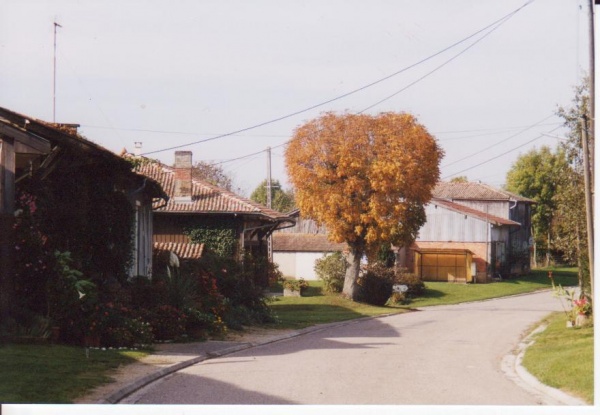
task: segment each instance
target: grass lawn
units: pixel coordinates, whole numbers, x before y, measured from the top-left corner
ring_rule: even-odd
[[[276,297],[269,305],[277,316],[279,322],[272,326],[279,328],[288,328],[297,329],[307,327],[312,325],[354,319],[362,317],[406,312],[406,309],[391,307],[379,307],[351,301],[343,298],[339,295],[329,295],[322,293],[322,281],[310,281],[308,291],[301,297]]]
[[[545,320],[548,325],[546,330],[536,335],[534,339],[535,343],[527,349],[523,360],[523,364],[527,370],[545,384],[558,388],[584,399],[592,405],[594,384],[593,365],[594,350],[593,343],[594,331],[593,327],[577,328],[566,328],[566,316],[562,313],[556,313]]]
[[[108,373],[123,364],[131,363],[147,353],[146,351],[89,350],[89,359],[86,355],[85,348],[56,345],[0,345],[0,403],[71,403],[75,398],[100,385],[109,382]]]
[[[455,304],[472,301],[476,301],[532,292],[537,290],[551,288],[551,282],[548,276],[548,271],[551,270],[556,283],[565,287],[578,285],[578,279],[577,268],[547,268],[532,271],[530,275],[505,280],[487,284],[462,284],[439,282],[426,282],[426,292],[425,296],[415,299],[410,303],[410,307],[419,307],[436,305]]]
[[[422,297],[414,299],[407,305],[379,307],[350,301],[342,298],[338,295],[329,295],[322,292],[322,281],[309,281],[310,286],[306,294],[301,297],[277,297],[269,304],[277,316],[280,323],[273,327],[282,328],[301,328],[316,324],[347,320],[362,317],[404,312],[411,308],[438,305],[451,304],[488,299],[531,292],[542,289],[551,288],[551,282],[548,277],[548,271],[552,269],[554,278],[556,283],[565,286],[578,285],[577,268],[549,268],[541,270],[534,270],[530,275],[487,284],[459,284],[439,282],[426,282],[426,294]],[[283,290],[280,286],[272,287],[274,292]]]

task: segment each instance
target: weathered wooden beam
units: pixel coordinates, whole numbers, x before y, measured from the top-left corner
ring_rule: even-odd
[[[21,131],[20,129],[14,128],[4,124],[0,124],[0,135],[11,137],[15,139],[15,153],[32,154],[47,154],[51,149],[51,145],[49,141],[37,136]]]

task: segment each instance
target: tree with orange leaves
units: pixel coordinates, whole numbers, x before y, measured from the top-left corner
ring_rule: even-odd
[[[334,242],[345,242],[349,245],[348,266],[345,278],[343,292],[346,297],[356,299],[358,291],[356,282],[359,274],[361,258],[365,255],[372,257],[383,244],[391,243],[396,246],[408,246],[416,237],[419,229],[425,222],[424,206],[431,198],[431,193],[440,176],[439,164],[444,154],[435,139],[412,115],[404,113],[382,113],[376,116],[361,114],[342,114],[326,113],[297,128],[286,150],[286,169],[295,190],[296,202],[302,213],[328,229],[329,238]]]

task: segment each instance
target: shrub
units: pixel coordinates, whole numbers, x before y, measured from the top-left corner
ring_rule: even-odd
[[[366,266],[363,275],[358,278],[358,285],[360,286],[359,295],[359,300],[377,306],[384,306],[392,294],[392,290],[395,276],[393,268],[389,268],[379,263],[374,263],[376,264]]]
[[[423,281],[416,274],[408,272],[407,268],[401,268],[397,270],[396,275],[394,279],[394,284],[399,284],[408,286],[408,290],[404,293],[407,298],[413,298],[421,296],[425,294],[425,285]]]
[[[309,284],[302,278],[298,279],[288,279],[284,280],[283,284],[283,288],[286,289],[294,291],[301,291],[306,288],[308,288]]]
[[[220,316],[214,315],[216,314],[204,312],[200,310],[192,308],[184,310],[187,317],[186,322],[186,333],[190,338],[195,339],[204,338],[206,334],[223,335],[227,330],[225,324]]]
[[[314,269],[317,275],[324,283],[324,288],[326,292],[334,293],[338,293],[342,291],[344,283],[345,275],[348,264],[341,252],[335,252],[331,254],[324,255],[324,257],[316,260]]]
[[[155,339],[160,340],[175,340],[186,334],[186,329],[187,317],[183,311],[169,305],[163,305],[153,310],[147,310],[143,319],[150,324]]]
[[[225,303],[223,319],[230,328],[239,329],[242,325],[269,322],[273,321],[272,314],[264,296],[263,288],[255,283],[255,269],[252,265],[252,258],[248,257],[243,265],[233,260],[206,254],[202,259],[202,263],[205,273],[215,278],[218,290],[225,299]]]

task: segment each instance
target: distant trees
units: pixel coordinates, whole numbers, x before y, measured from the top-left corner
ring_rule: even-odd
[[[557,205],[557,193],[561,175],[568,167],[564,151],[560,149],[554,153],[549,147],[545,146],[540,149],[534,149],[519,157],[508,172],[505,186],[506,190],[537,201],[533,208],[532,222],[534,239],[534,260],[537,260],[539,247],[544,247],[547,267],[549,264],[552,250],[555,249],[552,224]]]
[[[361,258],[366,254],[371,258],[375,257],[380,247],[386,243],[402,246],[412,243],[425,220],[424,206],[431,198],[431,193],[440,176],[439,163],[444,154],[435,139],[412,115],[404,113],[383,113],[376,116],[326,113],[297,128],[285,154],[288,175],[295,189],[296,203],[304,215],[327,227],[330,239],[335,242],[346,242],[349,247],[349,263],[344,282],[343,292],[348,298],[356,299],[358,292],[356,283],[359,272]]]
[[[288,212],[294,209],[295,207],[294,195],[292,191],[283,189],[279,181],[277,180],[271,180],[271,207],[275,210],[284,213]],[[250,199],[265,206],[267,205],[267,180],[265,180],[251,193]]]
[[[233,181],[230,176],[220,165],[205,161],[197,161],[192,168],[192,177],[195,179],[204,181],[229,191],[233,191]]]
[[[546,147],[531,151],[518,159],[507,174],[506,189],[535,200],[538,204],[534,207],[533,222],[535,239],[538,244],[543,244],[548,252],[552,250],[559,251],[567,263],[578,264],[581,291],[589,293],[590,287],[590,277],[586,219],[584,172],[582,141],[582,117],[589,117],[589,96],[587,82],[575,88],[575,94],[570,107],[560,107],[557,113],[564,121],[564,125],[568,130],[566,141],[561,143],[555,152]],[[594,139],[590,132],[588,138],[589,154],[593,156]],[[593,162],[591,168],[593,173]]]
[[[565,154],[568,168],[560,173],[556,201],[557,207],[554,218],[553,225],[556,235],[556,246],[563,251],[566,259],[579,265],[580,283],[582,290],[589,293],[591,282],[590,278],[585,199],[584,170],[582,140],[582,117],[592,118],[589,109],[589,89],[587,79],[582,84],[575,88],[575,94],[570,107],[560,107],[557,114],[565,120],[565,126],[569,129],[566,142],[561,143],[561,147]],[[588,137],[588,144],[591,161],[590,166],[592,181],[594,168],[593,169],[594,138],[590,131]],[[590,186],[593,190],[593,182]]]

